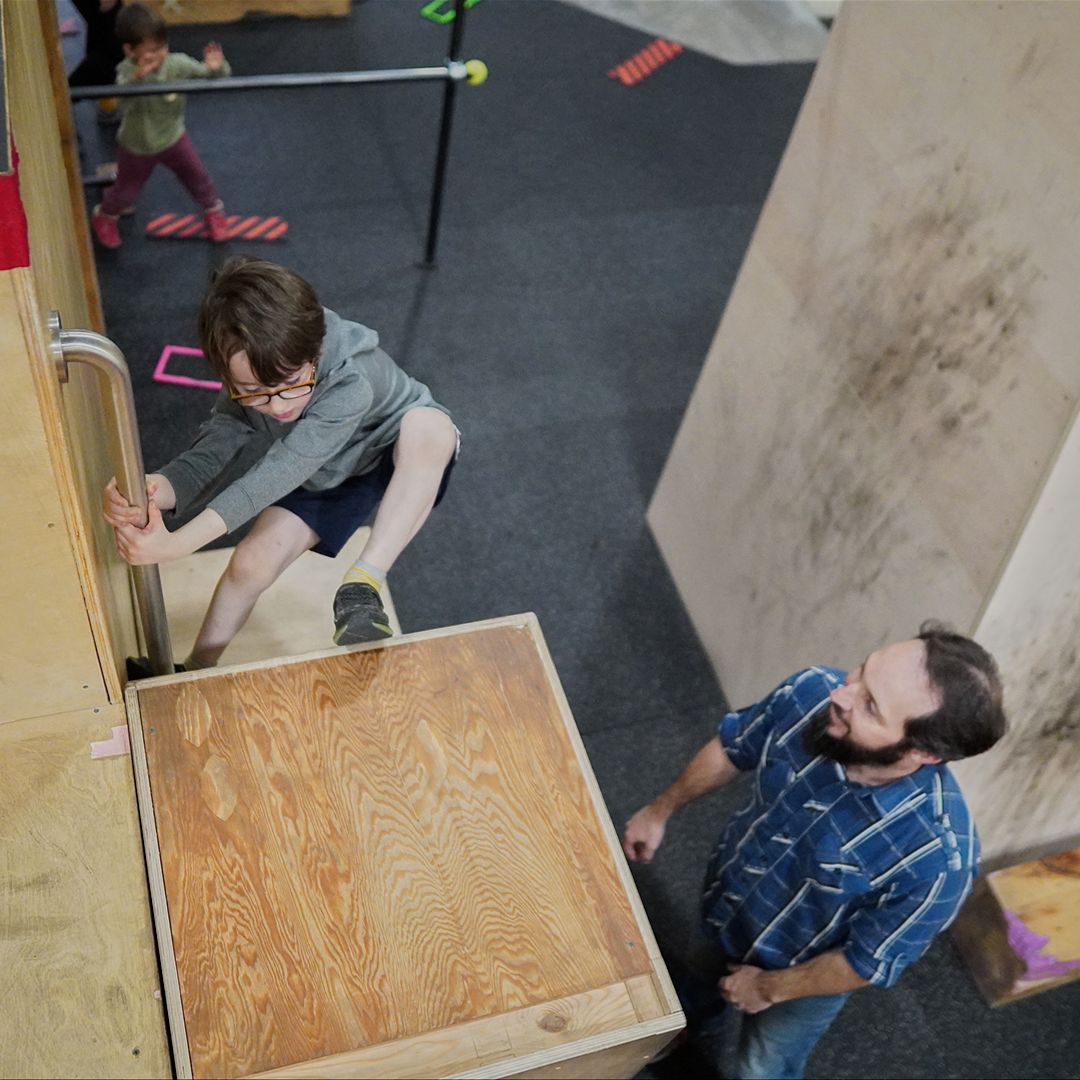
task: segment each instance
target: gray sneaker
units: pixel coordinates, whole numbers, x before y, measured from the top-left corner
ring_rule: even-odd
[[[333,638],[336,645],[347,645],[377,640],[392,636],[392,631],[378,591],[367,583],[351,582],[339,587],[334,597],[334,614],[335,630]]]

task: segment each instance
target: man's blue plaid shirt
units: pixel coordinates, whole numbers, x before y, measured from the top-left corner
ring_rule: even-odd
[[[835,669],[812,668],[796,674],[756,705],[723,717],[718,735],[730,759],[741,770],[755,772],[752,800],[729,824],[707,870],[703,911],[706,932],[732,959],[773,970],[801,963],[830,950],[840,949],[856,972],[876,985],[891,986],[903,971],[953,919],[974,883],[979,849],[974,826],[955,780],[946,766],[924,766],[909,776],[877,787],[849,782],[843,766],[807,751],[802,734],[845,676]]]

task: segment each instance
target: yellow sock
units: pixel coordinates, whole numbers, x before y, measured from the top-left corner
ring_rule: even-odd
[[[344,574],[343,584],[356,583],[367,584],[379,592],[385,581],[385,575],[380,577],[360,565],[355,564]]]

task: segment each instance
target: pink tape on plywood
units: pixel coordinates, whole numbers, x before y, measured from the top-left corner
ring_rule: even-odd
[[[90,742],[90,755],[92,759],[120,756],[130,754],[130,743],[127,725],[113,726],[111,739]]]
[[[1007,927],[1007,938],[1009,946],[1026,965],[1026,970],[1021,978],[1024,982],[1056,978],[1067,974],[1072,970],[1080,967],[1080,958],[1062,961],[1050,954],[1044,954],[1043,950],[1049,942],[1049,938],[1030,929],[1017,914],[1011,911],[1005,911]]]
[[[204,356],[202,350],[183,346],[165,345],[156,366],[152,378],[157,382],[216,391],[221,389],[221,383],[213,380],[199,379],[168,373],[167,366],[170,356],[177,355],[200,357]]]

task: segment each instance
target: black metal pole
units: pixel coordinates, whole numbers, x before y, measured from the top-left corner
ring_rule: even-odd
[[[421,265],[426,268],[434,267],[452,125],[454,105],[458,79],[450,78],[445,83],[435,168],[430,208],[424,260]],[[451,67],[460,63],[461,42],[464,30],[465,0],[455,0],[454,18],[451,23],[449,51],[447,66]]]

